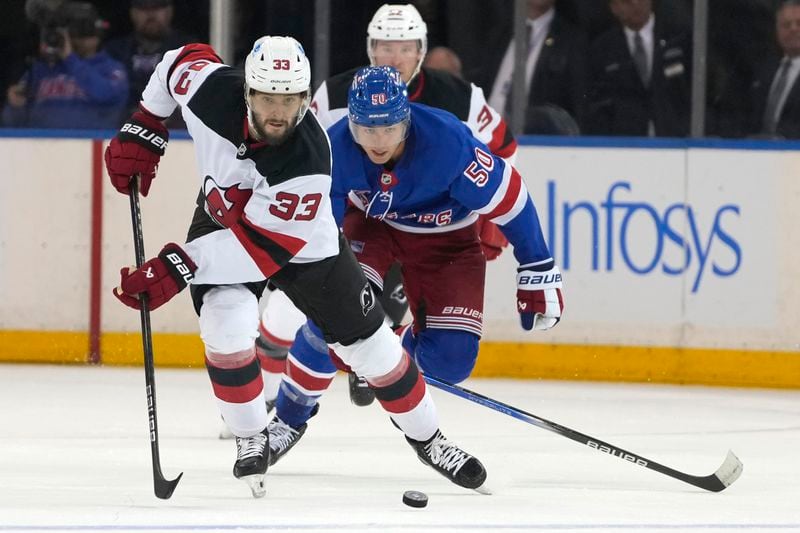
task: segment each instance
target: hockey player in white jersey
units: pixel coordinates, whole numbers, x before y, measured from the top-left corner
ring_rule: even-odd
[[[408,88],[409,100],[451,112],[464,122],[476,138],[488,146],[493,154],[512,164],[516,156],[517,144],[501,115],[489,106],[480,88],[449,73],[422,67],[427,48],[427,27],[416,8],[410,4],[385,4],[377,10],[367,28],[367,53],[373,66],[391,66],[397,69]],[[288,350],[297,330],[305,320],[279,291],[274,291],[270,295],[263,313],[257,347],[265,381],[265,398],[269,403],[276,397]],[[311,109],[326,129],[347,115],[347,93],[358,67],[326,79],[316,91],[311,103]],[[409,306],[399,276],[399,269],[395,266],[388,272],[379,297],[393,325],[399,326]],[[488,261],[498,257],[508,242],[497,226],[481,217],[478,222],[482,250]],[[357,405],[369,405],[375,397],[362,377],[349,373],[351,401]],[[227,435],[224,428],[220,436]]]
[[[190,288],[205,349],[205,362],[220,412],[236,437],[237,455],[233,469],[234,476],[246,480],[257,498],[265,493],[263,480],[269,463],[268,413],[263,398],[263,381],[255,350],[259,319],[258,300],[268,280],[281,289],[292,302],[320,328],[325,341],[353,368],[379,385],[378,397],[395,424],[402,429],[417,454],[434,439],[442,447],[435,405],[416,366],[402,350],[398,339],[384,323],[384,313],[334,220],[329,197],[331,185],[331,155],[328,137],[313,115],[308,113],[311,68],[302,48],[292,37],[266,37],[257,40],[246,59],[244,72],[224,65],[209,45],[193,44],[168,52],[156,68],[142,96],[140,109],[124,124],[105,152],[106,166],[114,188],[129,195],[131,179],[140,179],[142,194],[148,193],[169,134],[162,121],[179,106],[195,146],[200,178],[197,206],[185,244],[170,243],[140,268],[123,268],[115,296],[130,307],[140,308],[139,294],[148,294],[152,310],[158,308],[186,287]],[[447,440],[447,454],[461,459],[459,472],[445,472],[430,458],[426,463],[462,487],[478,488],[487,477],[482,463]]]

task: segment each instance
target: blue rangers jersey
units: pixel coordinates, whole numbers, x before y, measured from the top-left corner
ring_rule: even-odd
[[[445,111],[412,102],[410,128],[403,153],[391,168],[372,163],[350,134],[347,118],[342,119],[328,130],[334,156],[333,160],[331,197],[335,218],[341,224],[347,201],[370,217],[379,219],[397,230],[414,233],[448,232],[473,224],[479,215],[486,215],[498,226],[514,247],[514,255],[521,265],[551,258],[543,237],[536,210],[525,185],[516,169],[491,153],[488,148],[474,137],[469,129],[453,115]]]

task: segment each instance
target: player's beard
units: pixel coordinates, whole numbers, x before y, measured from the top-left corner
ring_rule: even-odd
[[[271,133],[267,131],[264,120],[257,116],[256,116],[253,124],[252,125],[258,138],[262,141],[270,145],[275,146],[283,144],[293,132],[296,126],[296,118],[288,122],[284,122],[285,126],[280,133]]]

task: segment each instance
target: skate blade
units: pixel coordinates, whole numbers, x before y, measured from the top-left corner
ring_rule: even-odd
[[[492,495],[492,493],[491,489],[484,484],[474,489],[477,492],[484,495]]]
[[[221,440],[230,440],[234,438],[234,435],[228,427],[223,423],[223,427],[220,429],[218,437]]]
[[[264,474],[253,474],[255,475],[244,476],[239,478],[247,483],[251,490],[252,494],[254,498],[260,498],[265,496],[266,492],[264,484]]]

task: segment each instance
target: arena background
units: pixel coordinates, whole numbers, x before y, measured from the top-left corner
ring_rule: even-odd
[[[800,199],[798,142],[710,139],[719,123],[704,124],[707,101],[693,109],[693,140],[580,137],[521,137],[517,165],[531,191],[552,250],[564,273],[566,306],[562,323],[552,331],[526,334],[518,326],[514,303],[514,261],[510,251],[488,265],[484,335],[475,376],[681,383],[800,388],[800,290],[797,286],[800,215],[794,209]],[[111,295],[120,266],[134,263],[128,202],[110,187],[102,163],[102,150],[114,131],[0,130],[0,361],[140,365],[142,360],[138,314],[119,304]],[[315,86],[329,73],[365,63],[364,28],[381,1],[306,0],[295,2],[236,0],[175,0],[175,27],[210,41],[225,59],[235,64],[256,36],[266,33],[290,34],[303,41],[312,60]],[[772,14],[778,0],[655,1],[656,16],[677,24],[693,25],[696,55],[723,66],[731,77],[741,78],[772,45]],[[430,46],[447,44],[462,57],[467,78],[479,71],[491,42],[513,31],[512,14],[523,7],[524,0],[414,1],[428,22]],[[192,145],[185,133],[174,132],[151,195],[142,201],[147,255],[153,255],[165,241],[183,241],[193,208],[197,181]],[[202,346],[187,292],[153,314],[156,364],[163,366],[203,366]],[[39,33],[25,17],[25,0],[11,0],[0,30],[3,86],[18,78]],[[606,0],[557,0],[556,9],[594,37],[611,23]],[[95,2],[113,37],[130,31],[126,2]],[[699,69],[695,91],[705,92],[705,72]],[[733,57],[747,59],[735,67],[725,61]]]
[[[525,333],[517,324],[513,255],[508,252],[488,267],[484,336],[476,376],[659,382],[774,387],[800,387],[800,358],[796,325],[800,320],[800,289],[797,284],[800,216],[795,208],[800,198],[800,144],[740,141],[524,137],[517,162],[536,202],[548,241],[564,273],[566,308],[561,325],[548,332]],[[115,192],[107,181],[101,157],[108,132],[5,131],[0,142],[5,177],[0,184],[0,361],[141,365],[142,355],[138,313],[119,304],[112,295],[120,266],[134,263],[128,198]],[[183,240],[192,213],[197,181],[192,143],[178,134],[164,157],[151,194],[142,201],[146,255],[153,255],[164,242]],[[156,364],[203,367],[203,352],[188,292],[152,314]]]

